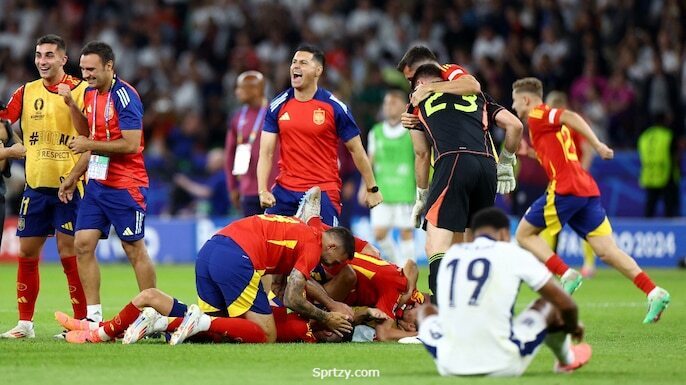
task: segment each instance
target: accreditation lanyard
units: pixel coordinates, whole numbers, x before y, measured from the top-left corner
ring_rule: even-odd
[[[104,116],[106,135],[106,140],[109,141],[110,139],[109,121],[111,98],[111,91],[113,86],[115,82],[114,78],[110,87],[107,92],[107,96],[106,103],[104,109]],[[95,90],[95,96],[93,100],[92,107],[93,113],[91,131],[91,135],[92,139],[95,139],[96,126],[97,114],[97,108],[98,92],[99,91]]]
[[[238,125],[237,130],[237,143],[242,145],[243,139],[243,129],[245,125],[247,119],[246,117],[248,109],[248,105],[244,105],[241,109],[239,117]],[[256,139],[257,131],[263,119],[266,112],[266,107],[262,107],[259,112],[255,120],[250,134],[248,140],[248,144],[252,145]]]

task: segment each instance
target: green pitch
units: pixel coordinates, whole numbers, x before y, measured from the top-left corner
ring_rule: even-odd
[[[166,346],[159,340],[148,340],[136,345],[126,346],[120,344],[72,345],[51,339],[61,329],[53,319],[53,312],[58,309],[70,313],[71,308],[67,299],[65,279],[59,265],[41,265],[41,287],[35,319],[37,338],[26,341],[0,340],[0,383],[9,385],[32,384],[162,384],[167,385],[246,384],[359,383],[380,384],[493,383],[500,380],[476,378],[461,379],[439,378],[424,347],[384,343],[327,345],[321,344],[243,345],[194,345]],[[586,282],[574,297],[580,306],[581,317],[587,328],[587,341],[593,345],[594,355],[588,366],[571,375],[553,375],[553,356],[543,347],[524,377],[507,381],[512,384],[680,384],[686,382],[686,370],[683,364],[686,353],[685,323],[686,272],[674,270],[650,270],[652,277],[672,293],[672,305],[657,325],[641,325],[646,308],[643,295],[615,271],[602,270],[595,278]],[[102,271],[102,294],[105,316],[112,316],[137,293],[130,266],[105,266]],[[187,302],[195,301],[193,266],[160,266],[157,270],[159,287]],[[0,265],[0,328],[3,332],[16,324],[15,284],[16,265]],[[366,375],[366,378],[320,378],[322,374],[333,374],[330,369],[351,370],[350,374]],[[534,296],[523,288],[519,309]]]

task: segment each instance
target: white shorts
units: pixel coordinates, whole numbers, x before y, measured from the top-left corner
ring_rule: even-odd
[[[372,228],[389,228],[412,229],[414,225],[412,218],[411,219],[413,204],[409,203],[382,203],[370,210],[370,220]]]
[[[500,377],[512,377],[521,376],[530,364],[540,348],[546,335],[547,323],[545,319],[539,312],[527,309],[514,318],[511,341],[518,347],[518,353],[507,352],[512,357],[508,364],[496,371],[482,374],[487,376]],[[433,315],[424,319],[419,328],[418,337],[422,342],[435,361],[439,374],[443,376],[460,375],[461,367],[454,368],[455,362],[439,362],[438,351],[442,344],[451,343],[444,338],[440,321],[438,315]],[[488,347],[481,345],[475,345],[477,349],[488,349]],[[503,349],[494,345],[494,349]]]

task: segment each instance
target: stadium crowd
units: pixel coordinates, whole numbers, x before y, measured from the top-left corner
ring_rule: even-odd
[[[233,92],[237,75],[246,70],[260,70],[267,78],[267,98],[288,86],[288,63],[297,42],[308,41],[324,48],[328,67],[320,83],[349,105],[364,135],[379,118],[379,110],[386,88],[408,86],[394,67],[408,45],[424,43],[438,53],[440,61],[458,63],[474,73],[488,92],[504,106],[511,106],[510,86],[516,78],[533,75],[543,80],[546,90],[560,89],[569,93],[570,107],[584,114],[600,138],[616,148],[635,148],[639,133],[651,124],[651,116],[667,115],[670,128],[681,137],[686,99],[686,66],[683,29],[686,8],[677,0],[596,1],[538,0],[507,1],[433,0],[382,1],[366,0],[195,1],[171,0],[133,2],[103,0],[85,3],[71,0],[43,1],[26,0],[0,2],[0,100],[6,101],[18,86],[35,77],[31,55],[36,37],[50,32],[62,35],[68,43],[67,73],[78,75],[78,51],[87,41],[100,40],[111,44],[118,57],[117,72],[139,91],[144,107],[145,159],[151,181],[148,214],[185,215],[209,214],[212,209],[196,202],[178,185],[179,173],[200,182],[214,180],[209,150],[223,146],[228,119],[238,106]],[[360,179],[353,167],[344,164],[342,175],[352,180]],[[8,195],[9,207],[15,210],[19,207]],[[14,188],[14,195],[20,197],[22,187]],[[352,188],[344,191],[344,198],[352,196]]]

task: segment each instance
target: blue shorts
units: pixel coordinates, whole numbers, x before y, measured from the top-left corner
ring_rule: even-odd
[[[552,236],[558,235],[566,223],[582,238],[611,235],[612,229],[599,197],[581,197],[570,195],[558,195],[549,188],[545,195],[538,198],[525,213],[524,217],[531,225],[541,228],[548,228]]]
[[[72,200],[66,204],[62,203],[58,198],[57,193],[58,189],[36,189],[26,186],[22,198],[19,213],[17,231],[16,235],[19,237],[43,237],[55,235],[55,230],[73,237],[79,204],[82,199],[80,189],[75,190]]]
[[[275,184],[274,188],[271,191],[276,200],[276,205],[265,210],[265,214],[275,214],[287,216],[292,216],[296,214],[301,199],[305,193],[286,189],[278,184]],[[321,196],[321,210],[320,215],[322,218],[322,222],[330,226],[338,226],[339,220],[339,212],[336,208],[326,192],[322,191]]]
[[[106,239],[109,234],[110,226],[113,225],[118,236],[122,241],[131,242],[144,238],[144,229],[147,193],[148,189],[143,187],[134,187],[127,189],[119,189],[106,186],[92,179],[86,186],[84,197],[81,204],[76,223],[76,230],[93,229],[100,230],[102,234],[101,238]]]
[[[205,243],[199,252],[195,265],[196,281],[196,289],[200,308],[206,313],[218,313],[232,317],[238,317],[249,311],[261,314],[272,314],[267,295],[264,290],[260,280],[265,272],[255,270],[251,261],[244,251],[235,241],[228,237],[220,235],[215,235]]]

